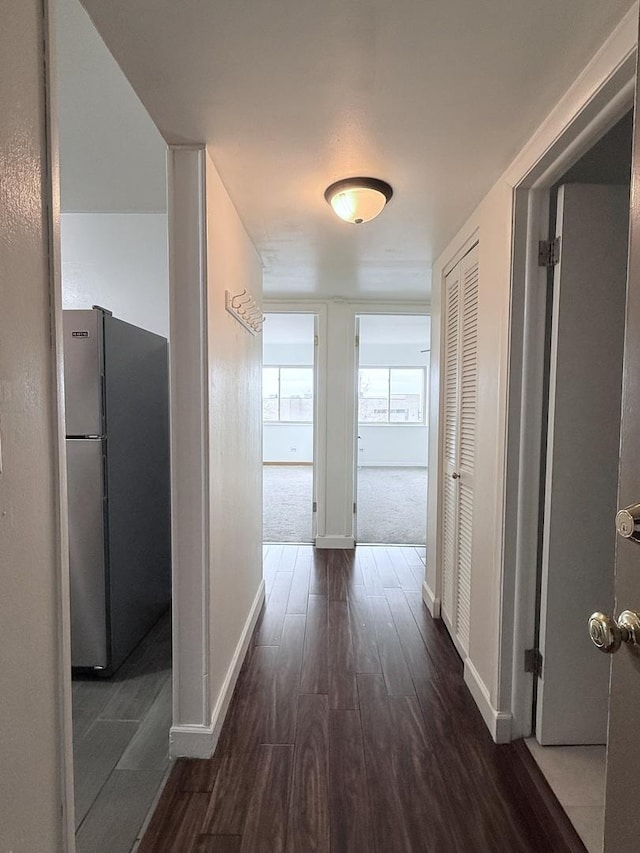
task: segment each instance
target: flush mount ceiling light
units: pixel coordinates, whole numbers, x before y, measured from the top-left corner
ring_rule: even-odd
[[[361,224],[371,220],[380,214],[393,195],[393,191],[390,185],[382,180],[366,177],[355,177],[340,180],[330,185],[325,191],[324,195],[326,200],[332,207],[335,213],[343,220],[354,224]]]

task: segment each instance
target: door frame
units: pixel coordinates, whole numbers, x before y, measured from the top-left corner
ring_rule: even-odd
[[[620,420],[589,434],[594,444],[585,445],[581,436],[567,433],[567,418],[581,417],[572,406],[567,410],[565,393],[581,382],[583,406],[619,410],[621,405],[623,328],[627,262],[628,228],[620,227],[629,214],[629,186],[622,183],[593,185],[579,181],[559,186],[551,214],[557,220],[550,236],[561,235],[561,262],[549,271],[553,281],[546,334],[544,411],[540,415],[545,462],[541,467],[538,574],[537,647],[544,657],[544,678],[537,681],[534,712],[536,738],[540,744],[606,744],[610,658],[595,654],[586,631],[586,618],[597,607],[609,612],[613,606],[615,532],[610,520],[615,514]],[[593,307],[589,314],[599,319],[592,329],[605,328],[617,335],[617,344],[609,348],[601,335],[600,347],[611,351],[599,354],[585,373],[573,367],[568,377],[569,340],[574,354],[577,341],[570,336],[582,334],[584,346],[595,338],[586,335],[581,321],[576,325],[574,302],[578,299]],[[582,467],[586,456],[597,461],[597,470],[609,474],[588,500],[601,502],[586,505],[587,517],[595,511],[592,534],[582,544],[567,536],[566,513],[575,511],[575,490],[589,489],[588,481],[574,469]],[[576,590],[575,573],[565,568],[581,554],[584,561],[584,590]],[[606,263],[600,250],[580,236],[585,229],[604,238]],[[574,711],[563,712],[571,703],[571,684],[583,699]],[[576,274],[575,264],[589,255],[594,266],[582,265],[582,275]],[[605,267],[612,275],[612,287],[601,288]],[[570,496],[562,489],[574,476],[577,481]],[[588,714],[579,712],[589,696],[592,704]],[[600,378],[597,405],[592,391]],[[561,638],[568,631],[576,636],[571,640]],[[610,382],[619,370],[619,382]],[[599,397],[610,393],[608,401]]]
[[[354,338],[355,342],[354,355],[353,392],[354,407],[353,454],[353,528],[354,548],[358,543],[358,511],[359,497],[358,493],[359,481],[359,455],[360,449],[359,398],[360,346],[360,314],[354,314]]]
[[[314,331],[317,341],[314,350],[314,396],[313,419],[313,475],[312,498],[316,505],[316,512],[312,513],[312,542],[314,543],[320,531],[325,530],[326,457],[326,383],[327,371],[326,367],[327,353],[327,304],[310,302],[300,303],[263,299],[262,309],[264,314],[302,314],[315,316]]]
[[[359,406],[358,402],[359,388],[360,346],[360,318],[364,316],[421,316],[429,319],[430,325],[430,334],[432,334],[432,315],[430,302],[420,303],[416,302],[406,303],[381,303],[375,306],[368,304],[354,302],[349,304],[352,312],[354,349],[353,392],[353,457],[352,461],[353,479],[353,498],[355,509],[353,513],[354,546],[357,544],[358,468],[359,441],[358,437],[359,429]],[[429,446],[432,439],[430,419],[431,412],[428,394],[430,386],[429,375],[431,360],[431,353],[425,375],[425,414],[427,430],[427,462],[429,458]],[[427,509],[425,521],[425,530],[428,525],[429,505],[427,492]],[[427,477],[429,477],[429,470],[427,465]]]
[[[513,208],[512,261],[508,359],[507,433],[506,437],[502,529],[503,538],[498,680],[499,708],[511,715],[511,739],[531,735],[533,720],[533,677],[524,671],[524,650],[534,646],[536,626],[536,569],[538,546],[542,413],[544,394],[544,363],[547,269],[538,266],[538,242],[548,239],[550,192],[552,185],[633,106],[635,87],[638,7],[634,6],[507,172],[505,178],[514,189]]]
[[[56,44],[57,7],[54,0],[46,0],[43,5],[46,103],[46,174],[48,198],[50,321],[55,364],[54,389],[57,487],[55,497],[58,520],[58,545],[54,579],[58,595],[58,609],[53,642],[57,643],[60,674],[58,693],[59,717],[59,754],[62,796],[60,819],[64,853],[75,853],[76,845],[71,660],[71,633],[67,487],[64,397],[63,324],[59,134],[57,101],[58,91]],[[181,175],[182,202],[191,201],[199,214],[185,222],[173,217],[176,198],[171,198],[168,205],[170,332],[170,377],[172,450],[171,473],[172,504],[175,508],[176,489],[189,483],[191,472],[184,463],[185,453],[178,462],[177,451],[183,451],[195,458],[202,477],[207,473],[207,462],[190,443],[191,436],[176,431],[176,373],[200,376],[204,367],[204,337],[201,333],[206,327],[206,300],[196,300],[189,320],[194,321],[197,334],[183,322],[179,328],[176,306],[184,303],[184,282],[203,294],[206,268],[203,245],[204,213],[201,183],[188,185],[188,178],[202,173],[203,149],[197,145],[168,149],[167,182],[170,196],[175,176],[175,155],[185,154],[193,161],[187,164],[192,174]],[[201,724],[191,727],[194,733],[206,732],[211,720],[208,691],[208,631],[209,611],[207,555],[201,541],[193,543],[172,518],[173,704],[173,725],[185,700],[201,712]],[[194,402],[188,418],[202,430],[206,416],[206,386],[202,383],[202,394]],[[178,544],[186,541],[193,550],[177,569]],[[181,635],[178,629],[187,615],[196,625],[189,635]],[[172,755],[180,755],[180,744],[175,743],[173,727],[170,734]],[[193,591],[200,608],[191,608],[185,590]],[[206,508],[206,497],[204,493],[197,496],[200,509]]]
[[[46,89],[46,152],[49,211],[48,222],[51,337],[55,363],[54,390],[56,449],[55,459],[57,488],[55,498],[58,521],[58,549],[56,564],[58,599],[57,640],[60,678],[59,691],[59,747],[61,770],[62,796],[61,822],[64,853],[75,853],[75,804],[71,661],[71,634],[69,552],[69,521],[67,483],[63,345],[62,284],[62,260],[60,230],[61,219],[59,137],[57,99],[57,8],[53,0],[48,0],[43,4]]]

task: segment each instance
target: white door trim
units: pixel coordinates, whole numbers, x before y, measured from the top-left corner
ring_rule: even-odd
[[[355,349],[353,345],[356,315],[372,314],[431,315],[429,302],[353,301],[342,299],[295,299],[266,299],[263,304],[264,312],[317,313],[320,323],[318,357],[319,382],[318,403],[320,411],[317,423],[317,488],[318,514],[315,547],[349,549],[354,548],[353,523],[353,482],[349,472],[353,471],[355,463],[356,407],[354,393],[342,404],[339,411],[332,409],[332,402],[329,398],[327,382],[331,362],[328,338],[332,338],[332,347],[340,347],[340,382],[344,374],[354,378],[355,389]],[[339,455],[337,460],[335,446],[327,447],[327,418],[333,417],[337,423]],[[336,468],[347,477],[330,500],[328,493],[330,485],[327,472],[331,465],[335,476]],[[331,514],[333,510],[333,529],[328,529]],[[335,518],[338,506],[342,517],[339,521]],[[332,349],[331,353],[335,360],[337,350]]]
[[[359,478],[358,480],[359,460],[359,382],[360,360],[360,315],[356,314],[354,318],[354,352],[353,375],[354,411],[353,424],[353,455],[352,460],[353,482],[353,530],[354,548],[358,543],[358,514],[357,510],[359,497],[358,496]]]
[[[543,395],[542,359],[546,297],[546,272],[537,266],[537,241],[546,239],[550,186],[633,106],[638,10],[636,3],[504,175],[514,190],[514,221],[508,367],[507,430],[502,529],[502,570],[498,692],[498,709],[512,713],[512,738],[530,734],[532,723],[532,678],[523,670],[523,651],[534,644],[535,618],[535,572],[537,541],[541,415]]]
[[[175,757],[182,749],[183,733],[201,731],[206,736],[211,725],[211,699],[208,679],[210,650],[209,633],[210,594],[209,585],[209,405],[208,382],[206,226],[205,152],[204,146],[171,146],[168,151],[169,270],[170,286],[170,391],[171,413],[173,625],[173,722],[170,738],[170,754]]]
[[[419,316],[431,319],[431,301],[404,303],[399,302],[371,303],[350,302],[349,306],[352,311],[354,338],[354,348],[353,375],[354,385],[352,414],[353,436],[353,455],[348,461],[351,465],[353,472],[353,502],[357,509],[358,502],[358,460],[359,446],[358,442],[359,424],[359,380],[360,358],[360,318],[364,316]],[[358,542],[357,520],[357,512],[353,512],[353,523],[354,545]],[[428,443],[431,439],[431,421],[426,419]],[[429,596],[430,592],[423,582],[423,594]],[[425,530],[428,524],[428,495],[427,497],[427,518],[425,518]],[[429,388],[429,383],[425,371],[425,390]],[[429,406],[429,399],[425,395],[425,406]],[[430,371],[431,358],[426,371]],[[439,615],[440,602],[438,601],[437,606]],[[427,445],[427,459],[430,449]]]
[[[57,105],[58,85],[56,36],[57,6],[53,0],[47,0],[44,5],[45,60],[46,78],[46,145],[48,194],[50,206],[48,223],[49,233],[49,267],[51,302],[51,332],[55,363],[54,392],[56,445],[57,449],[55,456],[57,490],[54,498],[57,512],[58,547],[57,560],[58,612],[57,640],[60,679],[59,690],[59,741],[62,797],[62,839],[64,853],[75,853],[75,816],[71,665],[71,636],[67,482],[62,312],[62,266],[60,236],[60,185],[58,112]]]

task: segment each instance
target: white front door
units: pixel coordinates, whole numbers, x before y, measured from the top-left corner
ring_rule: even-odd
[[[636,773],[640,764],[640,647],[624,644],[612,660],[605,816],[605,852],[640,850],[640,788],[636,781]],[[640,185],[640,148],[639,129],[636,123],[634,146],[631,204],[631,235],[624,352],[621,435],[618,496],[618,507],[624,507],[640,502],[640,211],[639,207]],[[624,610],[640,610],[640,543],[617,537],[615,572],[615,615]]]

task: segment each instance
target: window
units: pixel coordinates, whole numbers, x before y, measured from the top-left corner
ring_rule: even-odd
[[[425,423],[424,409],[425,389],[425,368],[419,368],[360,368],[359,373],[359,384],[358,415],[359,423]]]
[[[311,423],[313,419],[313,367],[263,367],[263,421],[268,422],[296,422]]]

